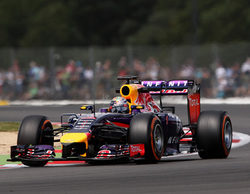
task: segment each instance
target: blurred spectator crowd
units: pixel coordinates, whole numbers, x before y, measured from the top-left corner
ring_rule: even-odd
[[[212,98],[241,97],[250,96],[250,57],[245,60],[242,64],[236,63],[231,66],[226,66],[219,60],[207,67],[200,67],[195,65],[193,59],[187,59],[184,64],[177,66],[175,73],[170,66],[161,65],[154,57],[149,57],[145,62],[135,58],[131,64],[129,64],[127,58],[123,56],[116,64],[112,64],[111,60],[97,61],[94,66],[86,65],[79,61],[70,60],[67,64],[61,65],[57,65],[55,69],[50,69],[35,62],[31,61],[28,69],[22,69],[19,65],[18,61],[14,61],[12,65],[8,70],[0,69],[0,99],[10,100],[51,99],[59,100],[60,99],[70,99],[85,100],[94,98],[99,99],[111,99],[115,94],[115,88],[119,87],[119,83],[116,79],[117,76],[136,75],[142,80],[159,80],[182,79],[194,79],[201,84],[201,93],[203,97]]]

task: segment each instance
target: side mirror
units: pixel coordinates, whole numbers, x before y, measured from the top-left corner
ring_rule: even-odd
[[[93,114],[94,109],[94,105],[84,105],[80,107],[80,110],[90,110]]]
[[[131,109],[133,110],[137,110],[144,109],[144,105],[131,105]]]
[[[144,109],[144,105],[131,105],[131,112],[132,114],[136,114],[142,112],[139,110]]]

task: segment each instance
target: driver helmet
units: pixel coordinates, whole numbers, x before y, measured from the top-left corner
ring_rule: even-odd
[[[129,106],[126,99],[122,97],[115,97],[111,100],[109,110],[113,113],[129,113]]]

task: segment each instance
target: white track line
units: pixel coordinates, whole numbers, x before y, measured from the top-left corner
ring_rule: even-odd
[[[233,138],[234,140],[238,140],[239,139],[240,141],[236,143],[234,143],[232,144],[232,148],[237,148],[245,145],[249,143],[250,143],[250,137],[249,135],[237,132],[233,132]]]

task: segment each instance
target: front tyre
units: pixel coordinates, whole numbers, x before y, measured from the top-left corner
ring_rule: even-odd
[[[47,117],[39,115],[31,115],[33,116],[28,116],[24,118],[19,128],[18,136],[17,141],[17,145],[49,145],[53,146],[54,142],[53,129],[51,122],[47,119]],[[23,164],[28,166],[35,167],[40,167],[46,165],[47,161],[28,161],[24,160],[26,161],[22,161]]]
[[[134,116],[134,117],[131,121],[129,131],[128,140],[129,144],[144,144],[145,146],[145,157],[146,161],[153,162],[159,161],[161,158],[163,154],[164,148],[164,136],[162,127],[161,122],[158,117],[151,113],[141,113],[143,114],[138,114]]]
[[[45,166],[48,162],[49,161],[22,161],[23,164],[30,167],[41,167]]]
[[[200,114],[198,122],[197,135],[197,145],[199,156],[204,159],[213,158],[227,158],[230,152],[232,143],[232,130],[233,132],[231,121],[229,117],[226,112],[222,111],[205,111]]]

